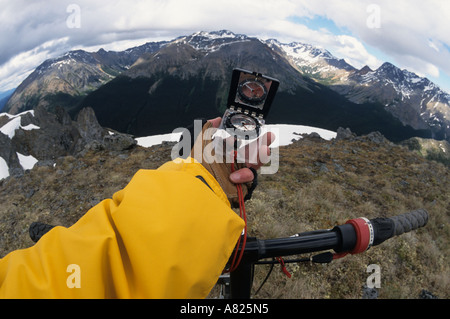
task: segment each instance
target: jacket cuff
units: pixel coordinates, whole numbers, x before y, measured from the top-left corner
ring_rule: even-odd
[[[196,160],[191,157],[186,158],[188,159],[178,158],[170,162],[168,162],[159,167],[158,170],[165,171],[178,171],[187,173],[200,180],[216,194],[227,206],[232,207],[225,193],[216,179],[211,175],[207,169]]]

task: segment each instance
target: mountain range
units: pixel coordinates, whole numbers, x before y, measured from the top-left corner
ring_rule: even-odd
[[[39,66],[22,82],[9,99],[3,111],[16,114],[42,105],[50,111],[59,106],[65,108],[74,119],[83,107],[90,107],[94,110],[100,124],[118,131],[139,136],[172,132],[174,128],[188,125],[196,118],[221,116],[225,110],[232,69],[238,67],[259,72],[279,79],[281,84],[268,119],[269,123],[297,124],[314,126],[335,131],[339,127],[349,127],[358,134],[365,134],[377,130],[393,141],[399,141],[414,136],[450,140],[450,95],[429,80],[387,62],[374,71],[367,67],[357,69],[324,49],[307,44],[296,42],[285,44],[274,39],[264,40],[225,30],[209,32],[198,32],[169,41],[153,42],[119,52],[100,50],[96,52],[71,51],[58,58],[47,60]]]

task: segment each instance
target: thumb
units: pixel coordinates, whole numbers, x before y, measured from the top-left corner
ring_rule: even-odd
[[[248,183],[253,181],[254,177],[254,175],[252,171],[248,168],[245,168],[238,170],[230,174],[230,179],[233,183],[237,184]]]

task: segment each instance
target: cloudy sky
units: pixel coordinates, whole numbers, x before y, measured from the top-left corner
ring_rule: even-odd
[[[450,93],[450,1],[446,0],[232,0],[71,0],[0,0],[0,92],[17,87],[26,76],[46,59],[58,56],[70,50],[80,48],[93,51],[102,47],[108,50],[122,50],[150,41],[169,40],[181,35],[187,35],[200,30],[207,31],[226,29],[234,32],[262,38],[276,38],[282,42],[302,42],[321,46],[358,68],[367,65],[376,70],[385,60],[426,77]]]

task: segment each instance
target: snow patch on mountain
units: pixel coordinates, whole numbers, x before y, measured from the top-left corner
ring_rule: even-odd
[[[276,40],[272,39],[265,42],[272,46],[276,45],[282,49],[285,53],[299,63],[305,65],[312,63],[316,63],[323,59],[337,59],[328,51],[324,49],[307,44],[297,42],[293,42],[288,44],[281,43]]]
[[[4,179],[5,178],[9,177],[9,169],[6,161],[1,157],[0,158],[0,180]]]
[[[17,151],[16,155],[17,154],[19,161],[23,169],[26,170],[32,169],[34,166],[38,161],[36,158],[31,155],[27,156],[19,153]]]
[[[275,39],[270,39],[266,41],[260,40],[274,50],[280,50],[285,56],[301,73],[314,79],[319,82],[328,84],[345,83],[351,73],[356,71],[356,69],[345,61],[334,56],[326,49],[308,44],[297,42],[287,43],[282,43]]]
[[[185,43],[193,47],[195,50],[202,51],[209,53],[219,50],[224,46],[229,45],[236,43],[251,41],[246,35],[240,34],[236,34],[230,31],[226,30],[222,30],[220,31],[211,31],[213,32],[200,31],[188,36],[179,37],[175,42]]]
[[[7,118],[7,122],[0,127],[0,132],[5,135],[10,139],[14,137],[16,132],[18,129],[27,130],[40,129],[37,125],[32,124],[24,125],[21,124],[22,116],[30,113],[34,118],[34,110],[29,110],[16,115],[12,115],[8,113],[0,113],[0,118],[4,124],[5,118]],[[24,171],[25,170],[32,169],[38,161],[35,157],[31,155],[27,156],[20,153],[16,152],[17,158]],[[0,155],[0,180],[6,178],[10,176],[9,168],[7,160]]]
[[[26,111],[18,114],[16,115],[11,115],[7,113],[0,113],[0,117],[5,116],[6,116],[11,120],[5,124],[0,128],[0,132],[6,135],[10,138],[12,139],[15,135],[15,131],[18,129],[28,130],[39,129],[39,127],[33,124],[29,124],[25,126],[21,126],[21,116],[28,113],[32,114],[34,117],[34,112],[35,111],[31,110],[30,111]]]

